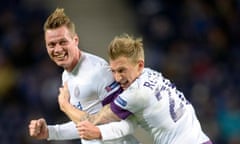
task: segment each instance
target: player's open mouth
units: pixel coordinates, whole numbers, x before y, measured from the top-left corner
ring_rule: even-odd
[[[121,87],[123,88],[127,88],[128,82],[128,80],[125,81],[120,83]]]
[[[67,55],[68,54],[64,53],[62,54],[54,55],[54,57],[58,60],[64,60]]]

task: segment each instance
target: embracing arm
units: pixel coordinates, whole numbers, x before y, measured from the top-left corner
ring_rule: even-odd
[[[93,115],[89,115],[87,118],[87,120],[91,122],[96,125],[103,124],[116,121],[120,121],[121,119],[115,114],[113,112],[110,107],[110,104],[109,104],[107,105],[106,105],[97,113]]]
[[[96,125],[115,121],[119,121],[121,120],[118,116],[113,113],[111,109],[109,104],[104,106],[100,111],[96,114],[91,115],[85,112],[78,109],[72,105],[71,105],[69,101],[70,99],[67,83],[65,83],[63,87],[59,88],[60,93],[58,97],[58,101],[60,109],[73,121],[76,123],[80,121],[87,120],[91,122]]]
[[[97,114],[91,115],[90,115],[87,113],[78,109],[69,103],[70,97],[67,84],[65,83],[63,87],[59,88],[60,93],[58,97],[58,101],[60,109],[73,121],[76,123],[80,121],[87,120],[88,120],[94,124],[96,125],[110,122],[115,121],[119,121],[120,119],[119,117],[114,114],[110,108],[110,105],[107,105],[102,108]]]
[[[61,110],[62,111],[74,122],[76,123],[80,121],[83,118],[88,116],[89,115],[85,112],[78,109],[71,104],[70,105],[69,99],[70,101],[70,97],[67,85],[65,82],[64,86],[59,88],[60,94],[59,92],[58,100],[59,106]]]

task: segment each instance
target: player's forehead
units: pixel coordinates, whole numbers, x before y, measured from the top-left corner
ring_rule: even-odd
[[[47,29],[45,32],[45,39],[49,41],[60,39],[71,37],[70,36],[69,30],[65,27],[58,27],[60,28],[52,29]]]
[[[115,71],[124,70],[122,69],[127,69],[132,66],[132,64],[130,60],[125,57],[119,57],[119,58],[112,60],[109,61],[111,70]]]

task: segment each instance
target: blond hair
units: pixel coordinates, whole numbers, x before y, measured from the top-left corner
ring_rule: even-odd
[[[127,58],[130,58],[133,62],[137,63],[140,59],[144,61],[144,51],[143,47],[142,38],[137,38],[135,39],[134,37],[130,36],[127,34],[122,34],[124,35],[117,36],[111,41],[108,47],[108,55],[110,60],[114,60],[121,56],[123,56]]]
[[[46,33],[46,30],[50,29],[54,29],[58,28],[62,26],[66,26],[69,30],[72,35],[76,34],[75,29],[75,25],[65,13],[63,8],[56,8],[56,9],[47,19],[44,24],[44,30]]]

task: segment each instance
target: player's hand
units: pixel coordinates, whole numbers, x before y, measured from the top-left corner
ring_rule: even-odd
[[[46,119],[41,118],[37,120],[31,120],[28,127],[29,127],[29,135],[37,139],[47,139],[49,135],[48,132],[47,124],[45,120]]]
[[[70,102],[70,97],[67,83],[65,82],[63,87],[60,87],[59,90],[58,100],[59,106],[62,111],[65,111],[65,105],[70,104],[69,100]]]
[[[80,138],[88,140],[97,139],[101,139],[101,133],[99,128],[93,124],[86,120],[85,121],[79,122],[77,123],[76,127],[78,131],[79,137],[80,135]]]

